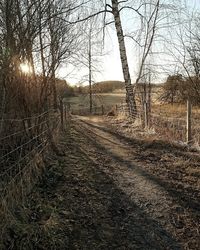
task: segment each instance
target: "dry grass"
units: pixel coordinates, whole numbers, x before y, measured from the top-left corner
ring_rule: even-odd
[[[180,117],[184,118],[186,115],[186,106],[182,105],[172,105],[168,104],[156,105],[154,104],[152,107],[153,112],[158,114],[162,116],[173,117]]]
[[[102,106],[100,105],[109,106],[113,106],[121,103],[124,102],[125,96],[125,94],[123,93],[102,93],[94,95],[94,104],[97,106]],[[84,107],[89,107],[89,95],[79,95],[79,96],[67,98],[66,101],[67,102],[71,103],[72,109],[76,109]]]
[[[186,137],[187,115],[187,110],[186,105],[176,105],[164,104],[162,105],[153,105],[152,110],[152,119],[151,126],[156,129],[155,130],[163,139],[186,142]],[[193,107],[192,110],[192,128],[193,144],[197,144],[196,145],[200,144],[200,139],[199,135],[200,131],[200,108],[198,107]]]

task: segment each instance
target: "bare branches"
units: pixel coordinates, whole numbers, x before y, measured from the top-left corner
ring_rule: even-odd
[[[124,6],[120,8],[119,12],[120,12],[125,9],[131,10],[138,14],[141,18],[145,18],[144,17],[139,11],[140,7],[139,7],[136,9],[130,6]]]
[[[136,82],[136,84],[139,83],[140,80],[142,75],[143,69],[145,65],[145,62],[147,58],[152,47],[153,42],[155,35],[157,19],[158,19],[158,15],[160,8],[160,0],[158,0],[156,5],[152,12],[151,11],[150,16],[147,22],[147,26],[146,30],[145,39],[144,47],[142,57],[139,71],[138,76]],[[147,20],[147,17],[146,18]]]

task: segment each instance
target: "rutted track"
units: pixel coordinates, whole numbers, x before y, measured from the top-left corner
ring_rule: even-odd
[[[199,202],[198,175],[191,176],[188,169],[181,166],[177,169],[174,165],[174,157],[198,166],[198,162],[186,159],[186,154],[177,149],[166,149],[165,145],[158,145],[154,143],[148,146],[136,139],[130,139],[117,132],[100,117],[73,117],[72,122],[69,123],[60,143],[60,150],[64,151],[66,156],[51,155],[47,169],[42,179],[34,189],[23,206],[16,210],[16,219],[5,238],[1,249],[25,249],[44,250],[48,249],[57,250],[133,250],[137,249],[144,250],[154,250],[200,249],[199,224]],[[180,183],[182,183],[180,195]]]
[[[75,127],[79,134],[84,134],[85,139],[79,142],[84,152],[98,164],[103,172],[111,178],[112,178],[116,186],[125,193],[134,204],[150,218],[157,223],[158,227],[161,227],[164,231],[163,235],[168,235],[177,240],[177,246],[169,247],[169,249],[176,249],[178,246],[182,249],[199,249],[200,245],[199,236],[199,228],[198,221],[199,217],[198,213],[199,209],[194,211],[189,210],[187,206],[183,206],[165,187],[164,185],[160,185],[159,179],[148,170],[153,167],[155,168],[155,162],[151,163],[148,163],[140,159],[141,151],[141,144],[135,140],[133,143],[127,142],[127,139],[111,130],[107,128],[105,123],[101,119],[95,118],[80,118],[75,121]],[[159,157],[159,151],[154,150],[154,157]],[[163,167],[161,163],[160,167],[158,159],[156,166],[161,168]],[[129,211],[126,216],[130,216]]]

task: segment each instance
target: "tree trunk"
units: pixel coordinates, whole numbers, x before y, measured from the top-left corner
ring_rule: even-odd
[[[114,16],[115,26],[116,29],[119,46],[121,62],[122,66],[124,79],[125,83],[126,93],[126,101],[129,109],[129,113],[132,118],[135,118],[136,112],[136,106],[135,97],[133,91],[133,87],[131,83],[131,79],[129,69],[128,61],[126,51],[124,36],[121,22],[119,10],[118,5],[118,0],[112,0],[112,11]]]
[[[55,73],[55,69],[53,69],[52,85],[53,95],[53,106],[56,111],[58,107],[57,100],[57,93],[56,80]]]
[[[92,92],[92,51],[91,36],[91,29],[90,27],[89,38],[89,49],[88,47],[89,51],[89,96],[90,102],[89,100],[90,104],[90,114],[92,114],[93,107]]]

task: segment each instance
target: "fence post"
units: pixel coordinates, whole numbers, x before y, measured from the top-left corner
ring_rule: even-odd
[[[63,108],[63,102],[61,98],[60,103],[60,108],[61,122],[61,128],[63,128],[64,122]]]
[[[148,126],[148,105],[146,101],[144,103],[144,116],[145,122],[144,120],[145,124],[145,128],[149,127]]]
[[[67,103],[67,111],[68,115],[70,115],[71,109],[71,104],[69,103]]]
[[[66,104],[65,102],[64,108],[64,112],[65,122],[67,119],[67,109]]]
[[[190,98],[188,98],[187,103],[187,143],[190,144],[192,140],[192,125],[191,121],[192,115],[192,107]]]
[[[101,106],[102,110],[102,115],[104,115],[104,106],[103,105]]]

